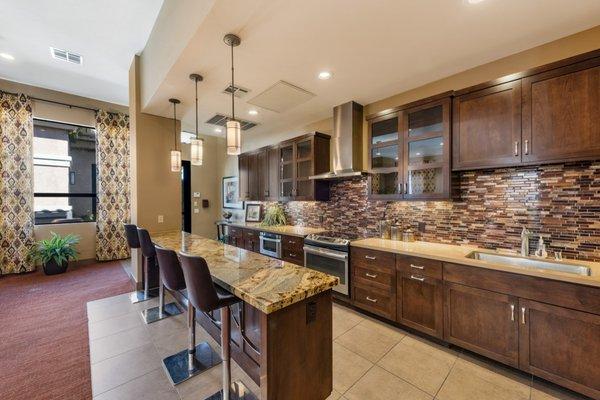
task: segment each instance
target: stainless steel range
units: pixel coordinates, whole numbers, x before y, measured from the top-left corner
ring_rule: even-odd
[[[341,234],[328,232],[329,233],[314,234],[308,235],[304,241],[304,252],[305,266],[339,278],[340,283],[332,289],[345,295],[349,295],[349,261],[350,239],[356,237]]]

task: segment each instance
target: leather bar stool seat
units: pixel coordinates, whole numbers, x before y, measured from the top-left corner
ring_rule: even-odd
[[[145,261],[145,258],[142,259],[142,267],[143,271],[142,276],[142,282],[144,286],[144,290],[140,290],[130,293],[130,299],[132,303],[136,303],[149,300],[157,296],[158,295],[158,291],[154,289],[150,289],[150,283],[148,280],[148,268]],[[125,236],[130,250],[137,249],[141,249],[138,233],[138,227],[133,224],[124,224]]]
[[[157,253],[155,247],[147,230],[146,229],[138,228],[138,236],[141,250],[146,266],[146,272],[148,276],[148,266],[153,265],[158,265],[159,275],[159,306],[146,309],[141,312],[143,318],[146,324],[158,321],[182,313],[182,311],[174,301],[165,305],[165,287],[163,277],[163,273],[160,265],[157,261]],[[176,280],[170,283],[177,283]]]
[[[256,398],[241,381],[231,383],[230,347],[231,333],[231,313],[230,306],[237,303],[241,300],[223,288],[214,284],[211,274],[205,259],[201,257],[191,256],[184,253],[180,253],[181,264],[187,287],[188,299],[191,305],[207,314],[220,309],[221,321],[221,350],[223,385],[220,391],[207,398],[211,400],[255,400]]]
[[[215,366],[221,362],[219,355],[213,350],[206,341],[196,345],[195,340],[195,310],[193,306],[188,305],[188,318],[189,344],[188,348],[163,359],[163,365],[172,384],[176,385]],[[186,289],[186,283],[178,256],[173,250],[163,248],[159,246],[155,246],[155,250],[160,268],[161,281],[168,290],[175,291],[180,291]]]

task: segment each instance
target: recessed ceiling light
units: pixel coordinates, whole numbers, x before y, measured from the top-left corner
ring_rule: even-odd
[[[331,78],[332,77],[332,73],[328,71],[323,71],[318,74],[318,78],[322,80],[327,80]]]
[[[11,54],[5,53],[0,53],[0,57],[6,60],[13,61],[15,58]]]
[[[251,115],[257,115],[258,113],[258,111],[253,109],[254,110],[249,110],[248,114],[249,113]]]
[[[220,128],[216,128],[215,127],[214,132],[219,133],[223,132],[222,131],[222,129]]]
[[[472,4],[477,4],[482,2],[485,0],[467,0],[467,3]]]

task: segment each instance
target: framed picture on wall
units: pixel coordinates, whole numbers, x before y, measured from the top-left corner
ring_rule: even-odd
[[[261,204],[246,204],[246,216],[245,221],[248,222],[260,222],[261,220],[261,210],[262,212]]]
[[[222,178],[222,190],[223,208],[230,209],[244,209],[244,202],[239,200],[239,182],[237,176],[231,176]]]

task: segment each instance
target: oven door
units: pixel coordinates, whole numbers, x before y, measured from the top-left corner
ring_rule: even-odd
[[[277,258],[281,258],[281,238],[272,238],[260,236],[260,253],[266,255]]]
[[[309,245],[305,245],[304,249],[305,267],[319,271],[339,278],[340,283],[332,289],[345,295],[349,295],[348,258],[348,253]]]

